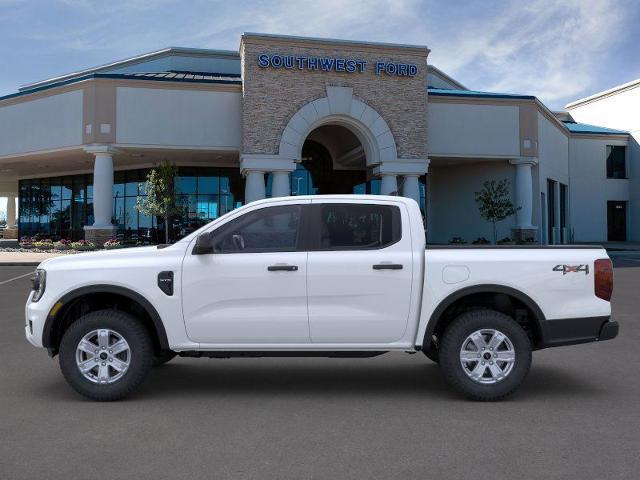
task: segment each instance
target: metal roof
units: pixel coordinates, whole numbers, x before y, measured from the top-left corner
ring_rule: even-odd
[[[581,134],[620,135],[628,135],[629,132],[621,130],[612,129],[588,124],[580,123],[569,121],[563,121],[564,125],[568,128],[571,133]]]
[[[240,75],[228,74],[218,74],[194,72],[183,72],[171,71],[169,72],[150,72],[119,74],[109,73],[95,73],[47,84],[40,87],[30,89],[7,95],[0,97],[0,101],[32,94],[38,92],[87,80],[103,78],[112,79],[124,79],[175,82],[217,84],[232,84],[241,85],[242,83]]]
[[[535,96],[518,94],[502,93],[467,90],[448,89],[432,88],[428,88],[428,94],[438,96],[452,96],[465,97],[488,98],[501,98],[524,99],[532,100],[536,98]]]
[[[141,63],[153,59],[169,56],[173,54],[195,56],[204,56],[239,59],[239,53],[235,51],[192,48],[178,47],[170,47],[112,62],[98,66],[35,82],[21,86],[18,91],[29,90],[50,84],[94,73],[98,73],[113,69]]]

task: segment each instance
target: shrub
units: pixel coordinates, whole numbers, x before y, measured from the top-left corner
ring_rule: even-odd
[[[107,240],[102,246],[106,249],[114,249],[123,248],[124,246],[119,240],[115,240],[111,239],[113,240]]]
[[[71,248],[71,244],[72,242],[71,240],[61,239],[61,240],[54,242],[54,248],[58,250],[67,250]]]
[[[32,244],[33,248],[35,248],[43,250],[49,250],[54,248],[54,245],[51,239],[45,239],[41,240],[33,241]]]
[[[31,237],[24,236],[20,238],[19,244],[21,248],[28,249],[34,248],[33,245],[33,241]]]
[[[467,242],[461,237],[454,237],[448,242],[451,244],[466,244]]]
[[[71,248],[75,250],[82,251],[86,251],[95,250],[97,246],[93,243],[85,240],[79,240],[79,241],[71,243]]]
[[[484,237],[478,237],[477,239],[472,242],[472,244],[477,245],[483,245],[492,243],[489,240]]]
[[[511,244],[515,244],[515,242],[509,237],[505,237],[500,240],[498,240],[497,244],[502,245]]]

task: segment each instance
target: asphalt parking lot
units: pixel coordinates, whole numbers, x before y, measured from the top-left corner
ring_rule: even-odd
[[[178,358],[153,372],[138,393],[123,402],[103,404],[86,401],[66,386],[56,363],[45,352],[31,347],[24,338],[23,309],[29,286],[29,276],[6,282],[33,269],[26,267],[0,267],[0,479],[108,478],[112,480],[138,478],[292,479],[403,478],[633,479],[640,470],[640,347],[640,257],[616,259],[613,317],[621,323],[621,335],[614,341],[537,351],[529,377],[517,394],[502,403],[476,403],[460,398],[447,387],[437,367],[422,355],[390,354],[371,359],[242,359],[220,360]]]

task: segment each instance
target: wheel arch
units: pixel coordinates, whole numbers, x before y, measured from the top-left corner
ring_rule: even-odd
[[[107,295],[113,297],[124,298],[136,305],[148,316],[148,329],[152,329],[151,334],[155,336],[154,341],[156,348],[163,350],[169,350],[168,339],[164,325],[158,312],[149,300],[139,293],[125,287],[105,284],[98,284],[78,288],[67,293],[57,300],[48,313],[43,330],[42,341],[44,347],[54,354],[57,352],[61,336],[58,328],[64,320],[64,316],[69,309],[83,299],[91,298],[100,295]]]
[[[515,300],[524,306],[531,314],[531,319],[535,330],[534,334],[536,338],[536,347],[541,348],[545,345],[544,332],[544,323],[546,319],[542,310],[534,300],[528,295],[521,291],[511,287],[497,284],[483,284],[466,287],[456,291],[450,294],[441,301],[431,314],[427,324],[425,334],[422,340],[421,349],[425,349],[431,344],[433,335],[442,324],[447,321],[445,314],[458,304],[463,303],[466,299],[477,298],[480,296],[497,296],[501,295]]]

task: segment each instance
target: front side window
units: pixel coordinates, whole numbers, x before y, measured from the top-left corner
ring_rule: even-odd
[[[396,206],[369,204],[322,204],[317,207],[320,213],[319,226],[319,250],[362,250],[383,248],[399,241],[401,236],[401,220],[400,209]]]
[[[607,178],[616,179],[622,179],[626,178],[626,164],[625,160],[626,154],[626,146],[607,146]]]
[[[237,218],[222,226],[219,232],[213,234],[213,247],[214,253],[244,253],[267,252],[279,252],[296,251],[300,239],[301,221],[301,205],[296,205],[263,208],[250,212]]]

